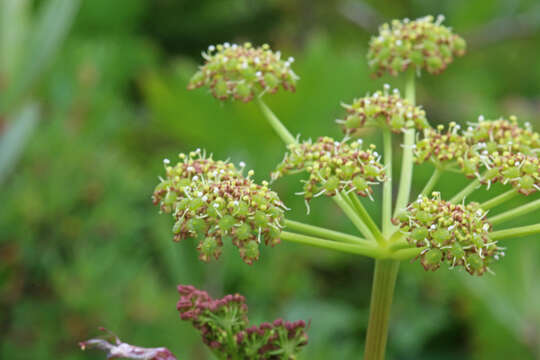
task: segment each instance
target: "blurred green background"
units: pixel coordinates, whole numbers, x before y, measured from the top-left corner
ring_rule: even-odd
[[[366,328],[373,261],[286,243],[262,251],[260,262],[247,267],[231,247],[217,263],[201,264],[192,243],[172,243],[170,216],[159,215],[150,198],[165,157],[174,159],[178,153],[202,146],[219,158],[245,161],[262,181],[283,157],[284,147],[263,118],[255,104],[220,104],[204,90],[188,92],[185,84],[200,62],[200,50],[223,41],[266,43],[297,59],[293,67],[301,79],[295,94],[278,93],[266,100],[291,131],[304,137],[341,136],[334,120],[344,114],[339,104],[380,88],[385,81],[401,87],[400,78],[370,79],[365,57],[368,40],[381,22],[394,18],[446,14],[445,23],[467,39],[470,51],[439,77],[424,75],[418,82],[418,102],[425,106],[431,123],[473,121],[480,113],[489,118],[513,114],[540,130],[540,3],[536,0],[366,0],[257,0],[124,0],[50,1],[0,0],[0,135],[10,134],[10,149],[21,148],[20,157],[1,146],[0,157],[11,157],[0,178],[0,359],[101,359],[104,354],[79,351],[76,342],[98,335],[97,326],[106,326],[125,341],[147,347],[166,346],[181,359],[211,359],[191,326],[180,321],[176,308],[176,283],[193,284],[218,297],[233,291],[246,295],[253,322],[279,318],[311,320],[310,342],[301,359],[361,359]],[[498,275],[473,278],[466,274],[442,270],[426,274],[418,263],[404,263],[399,277],[390,332],[388,357],[396,359],[540,359],[540,239],[533,238],[508,241],[507,257],[493,268]],[[302,199],[292,194],[302,187],[297,181],[278,181],[274,187],[291,209],[290,218],[346,231],[355,231],[330,200],[322,199],[312,202],[312,215],[307,218]],[[443,196],[459,190],[466,182],[456,174],[445,177],[440,187]],[[432,172],[428,165],[415,170],[414,188],[420,191]],[[516,219],[515,224],[528,224],[539,219],[534,213],[527,219]],[[370,133],[368,142],[380,143],[378,133]],[[367,206],[379,215],[378,201]],[[488,194],[478,192],[478,200]],[[491,195],[502,191],[496,186]]]

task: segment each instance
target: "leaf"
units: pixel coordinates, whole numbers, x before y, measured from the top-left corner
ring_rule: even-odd
[[[7,82],[12,77],[24,49],[24,45],[28,31],[29,0],[0,0],[0,82]]]
[[[22,60],[17,66],[17,70],[4,95],[0,100],[0,114],[7,112],[19,103],[36,82],[46,67],[52,60],[66,36],[72,24],[80,4],[80,0],[50,0],[41,8],[37,19],[28,40],[28,46],[24,52]]]
[[[2,134],[0,134],[0,185],[1,185],[14,167],[18,159],[21,155],[25,145],[36,126],[39,117],[38,106],[34,102],[25,106],[19,113],[14,116],[14,121],[8,122],[8,129]]]

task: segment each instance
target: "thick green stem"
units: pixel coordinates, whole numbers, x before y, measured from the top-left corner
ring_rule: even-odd
[[[380,258],[386,256],[386,252],[378,247],[373,245],[365,244],[349,244],[321,239],[314,237],[283,231],[279,237],[283,240],[317,247],[353,254],[366,256],[374,258]]]
[[[534,225],[522,226],[493,232],[488,236],[493,240],[500,240],[504,239],[522,237],[526,236],[540,233],[540,224],[535,224]]]
[[[260,108],[270,124],[281,138],[286,144],[292,144],[296,143],[296,140],[288,130],[271,110],[264,102],[260,97],[257,97]]]
[[[376,260],[375,265],[375,270],[371,298],[369,321],[366,340],[364,360],[383,360],[385,353],[391,308],[396,280],[399,267],[399,261],[391,260]]]
[[[411,190],[413,171],[413,147],[415,143],[415,128],[405,129],[404,136],[400,183],[394,212],[394,216],[401,212],[408,205]],[[415,105],[415,73],[413,68],[408,73],[407,81],[405,87],[405,97],[411,104]]]
[[[437,183],[441,176],[443,171],[440,168],[436,167],[432,175],[422,191],[421,194],[427,197]]]
[[[493,225],[502,223],[508,220],[518,218],[531,212],[540,209],[540,198],[532,202],[513,209],[487,219]]]
[[[285,223],[286,227],[291,229],[305,234],[336,241],[354,244],[370,244],[373,242],[355,236],[311,225],[291,220],[285,219]]]
[[[473,181],[461,191],[453,197],[450,201],[451,203],[455,204],[461,201],[477,189],[480,185],[480,181],[478,178]]]
[[[374,236],[376,240],[379,244],[384,244],[385,240],[382,234],[377,225],[371,217],[361,202],[358,198],[356,194],[350,193],[348,196],[353,207],[353,208],[360,217],[363,223],[367,225],[370,231]]]
[[[513,199],[516,195],[517,197],[518,192],[516,189],[512,189],[500,195],[481,204],[480,207],[485,210],[487,210],[495,207],[507,201]]]
[[[387,180],[383,183],[383,192],[382,215],[382,228],[384,236],[388,236],[392,230],[392,225],[391,221],[392,215],[392,135],[389,129],[385,128],[383,132],[384,162]]]

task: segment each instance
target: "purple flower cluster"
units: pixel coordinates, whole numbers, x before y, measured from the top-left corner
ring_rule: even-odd
[[[249,326],[247,314],[248,309],[244,297],[238,294],[228,295],[220,299],[214,299],[206,292],[189,285],[179,285],[178,290],[181,296],[177,304],[181,319],[192,322],[193,326],[200,331],[203,341],[219,358],[228,359],[295,359],[297,354],[308,342],[306,323],[302,320],[291,322],[278,319],[271,323],[266,322],[256,326]]]

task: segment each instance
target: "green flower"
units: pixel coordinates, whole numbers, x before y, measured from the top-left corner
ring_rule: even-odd
[[[245,178],[242,173],[243,163],[239,171],[233,164],[208,158],[198,149],[188,155],[180,154],[181,161],[174,166],[170,166],[168,160],[165,161],[166,177],[160,181],[154,192],[153,201],[164,213],[172,213],[175,220],[173,228],[174,240],[178,241],[188,238],[194,238],[199,240],[198,248],[201,260],[208,261],[213,257],[217,259],[221,253],[224,239],[231,239],[233,244],[237,247],[243,260],[250,264],[259,257],[259,244],[274,245],[278,243],[284,219],[284,205],[275,192],[269,190],[267,181],[258,186],[251,178],[253,171],[249,171]]]
[[[442,125],[436,129],[425,129],[423,138],[416,143],[415,156],[417,163],[431,161],[438,167],[453,169],[462,173],[469,178],[477,178],[490,189],[491,184],[498,182],[511,185],[525,196],[540,190],[540,167],[537,155],[540,145],[540,135],[533,131],[529,123],[522,127],[517,124],[517,118],[512,116],[507,120],[503,118],[495,120],[486,120],[480,115],[478,122],[469,124],[468,128],[462,131],[459,125],[451,123],[446,131]]]
[[[281,59],[281,52],[273,52],[267,44],[254,48],[249,42],[242,45],[225,43],[217,46],[211,45],[203,56],[206,62],[192,78],[187,86],[189,90],[205,86],[209,87],[212,94],[220,100],[236,99],[247,102],[260,95],[267,92],[274,93],[281,87],[286,90],[294,91],[296,82],[298,78],[290,67],[294,60],[291,56],[286,60]]]
[[[347,111],[347,115],[344,120],[338,120],[346,134],[351,135],[359,135],[361,129],[365,126],[372,126],[387,127],[396,133],[398,133],[408,128],[424,129],[429,127],[425,112],[421,107],[412,105],[406,100],[401,98],[397,89],[396,89],[389,95],[390,86],[386,83],[384,91],[378,91],[371,95],[357,99],[350,105],[344,104],[343,106]]]
[[[400,215],[398,219],[394,219],[394,224],[401,226],[401,231],[405,233],[410,246],[425,248],[420,255],[420,261],[425,269],[435,271],[445,262],[452,268],[457,267],[462,267],[472,275],[482,275],[489,270],[489,265],[504,255],[503,248],[498,247],[496,242],[489,240],[489,234],[492,226],[485,220],[487,212],[481,209],[475,202],[467,205],[456,205],[440,199],[440,193],[434,193],[433,199],[422,195],[407,207],[404,213]]]
[[[371,39],[368,55],[368,62],[376,76],[381,76],[385,71],[395,76],[400,72],[406,71],[410,67],[417,70],[423,69],[433,74],[439,74],[452,62],[454,57],[465,55],[466,45],[464,39],[452,33],[450,29],[441,25],[444,17],[440,16],[434,21],[433,16],[428,16],[412,21],[407,20],[393,20],[391,24],[385,23],[379,29],[379,34]]]
[[[308,172],[309,176],[308,180],[304,181],[304,191],[300,193],[307,201],[322,195],[333,196],[340,192],[347,193],[353,191],[359,195],[371,197],[373,190],[371,186],[385,180],[385,174],[383,166],[380,162],[380,157],[372,144],[368,150],[362,150],[362,139],[351,143],[336,141],[329,137],[321,137],[315,142],[307,141],[301,144],[292,144],[288,146],[289,153],[286,154],[283,161],[272,174],[272,179],[274,180],[293,172],[302,171]]]

